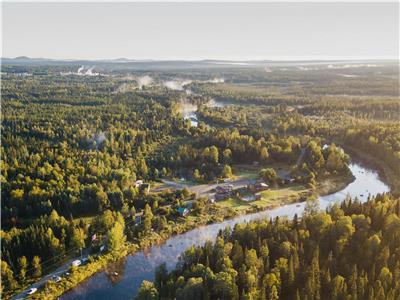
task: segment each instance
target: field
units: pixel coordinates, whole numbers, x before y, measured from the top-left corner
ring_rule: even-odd
[[[306,196],[308,194],[309,190],[300,185],[294,185],[283,188],[273,188],[269,190],[261,192],[261,199],[249,202],[241,200],[237,197],[231,198],[221,201],[216,202],[216,205],[222,208],[229,208],[233,209],[238,212],[254,209],[263,210],[281,205],[295,202]]]

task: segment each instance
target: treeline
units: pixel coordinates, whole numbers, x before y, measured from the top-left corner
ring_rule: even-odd
[[[83,222],[76,223],[72,221],[68,221],[64,217],[60,216],[54,210],[47,216],[43,216],[36,220],[30,225],[23,229],[14,228],[7,232],[1,230],[1,270],[2,290],[7,293],[26,283],[30,279],[37,279],[50,270],[65,258],[67,254],[76,254],[80,248],[85,247],[85,240],[87,236],[87,224]]]
[[[386,124],[366,124],[362,126],[348,128],[345,133],[343,138],[346,144],[377,159],[384,164],[385,175],[395,193],[400,193],[400,124],[398,123]]]
[[[136,299],[369,299],[398,299],[400,295],[400,200],[387,195],[379,195],[363,204],[355,199],[348,199],[340,205],[335,205],[324,212],[316,211],[312,204],[306,206],[305,214],[301,219],[295,216],[293,220],[279,218],[237,225],[233,230],[227,229],[221,232],[215,243],[208,242],[203,246],[190,248],[183,254],[175,270],[168,273],[164,264],[157,269],[154,284],[147,281],[143,282]]]
[[[29,283],[36,281],[49,272],[55,269],[59,264],[64,262],[72,257],[76,257],[83,248],[90,246],[91,254],[97,254],[101,246],[107,246],[107,251],[117,251],[123,247],[126,239],[125,230],[125,220],[130,221],[118,212],[112,212],[108,210],[94,219],[92,225],[82,219],[78,222],[71,220],[70,221],[59,215],[53,210],[49,216],[44,216],[34,221],[29,227],[22,229],[14,228],[7,232],[1,231],[1,240],[2,238],[1,251],[2,255],[1,262],[1,280],[2,294],[4,297],[10,295],[19,288],[24,287]]]
[[[377,157],[381,160],[386,162],[389,165],[400,170],[400,124],[385,125],[375,124],[368,125],[357,128],[349,128],[346,132],[344,140],[352,146],[360,149]]]
[[[254,106],[228,105],[224,107],[216,108],[214,107],[200,106],[197,113],[201,122],[215,126],[225,128],[235,127],[240,129],[251,128],[258,128],[265,129],[268,125],[271,114],[286,111],[287,106],[283,104],[279,104],[275,106]]]
[[[354,98],[344,99],[331,97],[315,103],[315,104],[306,106],[298,110],[305,115],[328,115],[338,111],[345,112],[353,117],[365,119],[395,120],[400,119],[400,103],[398,99],[370,99]]]
[[[297,112],[289,114],[285,112],[274,116],[272,122],[274,128],[273,133],[279,136],[288,134],[318,136],[327,142],[336,141],[345,147],[349,147],[355,149],[361,154],[365,154],[369,155],[369,160],[379,164],[383,164],[384,168],[390,170],[386,175],[388,180],[391,184],[393,191],[398,192],[400,173],[400,124],[397,120],[389,121],[391,120],[379,121],[368,119],[351,117],[347,113],[341,112],[335,112],[329,115],[322,116],[304,116]]]
[[[177,176],[183,176],[189,178],[195,178],[194,173],[199,174],[201,180],[206,181],[214,180],[218,178],[224,177],[225,165],[230,167],[234,164],[251,164],[256,163],[261,165],[276,161],[290,164],[295,162],[300,153],[301,145],[301,141],[300,137],[290,136],[279,138],[277,136],[264,132],[260,132],[260,134],[240,132],[236,129],[205,129],[199,128],[197,132],[202,134],[191,140],[187,140],[168,152],[164,151],[157,156],[155,160],[168,169],[159,174],[172,173]]]
[[[308,188],[315,189],[317,185],[317,179],[331,176],[332,175],[351,176],[351,173],[348,167],[349,157],[344,151],[344,150],[334,144],[321,146],[314,141],[309,141],[307,145],[303,147],[295,164],[289,173],[282,177],[278,176],[276,170],[272,168],[264,168],[260,170],[259,175],[265,181],[273,185],[286,183],[288,179],[298,183],[306,184]]]

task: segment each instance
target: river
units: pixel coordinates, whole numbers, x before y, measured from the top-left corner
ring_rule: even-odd
[[[197,127],[199,122],[198,119],[197,112],[198,106],[194,104],[190,103],[186,101],[182,101],[180,105],[180,110],[185,120],[187,119],[191,121],[191,126],[196,127]],[[223,102],[215,100],[216,99],[212,99],[204,105],[208,106],[206,107],[215,108],[219,108],[224,107],[228,105]]]
[[[64,300],[81,299],[111,299],[115,300],[124,299],[132,299],[136,294],[143,280],[154,280],[154,269],[164,261],[167,265],[168,270],[173,269],[178,261],[179,255],[186,249],[193,245],[202,245],[208,240],[214,240],[220,230],[229,226],[232,227],[237,224],[268,217],[273,218],[279,216],[285,216],[292,217],[296,214],[301,215],[304,209],[305,203],[293,203],[295,204],[286,205],[270,210],[239,216],[223,222],[199,227],[186,233],[169,238],[165,244],[152,246],[148,251],[142,251],[126,257],[125,259],[114,264],[110,264],[107,269],[94,275],[60,298]],[[321,210],[334,203],[343,201],[348,194],[353,197],[357,197],[363,202],[367,201],[368,195],[374,196],[379,193],[388,192],[390,188],[379,179],[377,172],[368,169],[356,163],[351,163],[349,167],[356,179],[342,190],[330,195],[319,197]],[[113,275],[116,271],[118,275]]]

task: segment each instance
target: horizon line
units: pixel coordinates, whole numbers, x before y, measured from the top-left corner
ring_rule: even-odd
[[[212,58],[201,58],[197,57],[187,58],[179,58],[175,57],[167,58],[130,58],[126,57],[108,58],[71,58],[49,57],[34,57],[23,55],[9,57],[1,57],[1,60],[5,59],[14,60],[21,59],[42,60],[65,61],[104,61],[149,62],[168,62],[172,61],[195,62],[213,61],[240,62],[249,62],[272,61],[270,62],[279,61],[335,61],[358,60],[377,60],[396,61],[400,60],[400,57],[390,56],[294,56],[296,57],[288,56],[281,56],[261,57],[257,56],[251,57],[240,57]]]

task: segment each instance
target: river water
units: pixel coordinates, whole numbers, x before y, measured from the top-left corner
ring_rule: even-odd
[[[68,300],[77,299],[111,299],[115,300],[124,299],[132,299],[136,294],[143,280],[154,280],[154,271],[157,266],[165,262],[169,270],[173,269],[178,261],[179,255],[186,249],[193,245],[202,245],[208,240],[214,240],[220,230],[229,226],[232,227],[236,224],[264,218],[273,218],[279,216],[285,216],[292,217],[296,214],[301,215],[304,209],[305,203],[295,203],[288,205],[282,206],[275,209],[239,216],[223,222],[200,227],[183,234],[168,239],[165,244],[152,246],[147,252],[142,251],[128,256],[123,260],[114,264],[110,264],[107,269],[96,274],[69,292],[63,295],[60,299]],[[379,193],[388,192],[390,188],[379,179],[377,172],[365,168],[359,164],[353,163],[349,166],[356,179],[343,190],[330,195],[319,197],[320,203],[320,208],[323,209],[334,203],[343,201],[348,194],[353,197],[357,197],[363,202],[367,201],[368,195],[374,196]],[[115,271],[119,275],[113,275]]]
[[[181,103],[181,112],[185,120],[187,119],[191,121],[191,126],[196,127],[198,126],[199,120],[198,122],[197,109],[198,109],[197,105],[183,101]],[[212,99],[204,105],[208,106],[206,107],[215,108],[221,108],[226,106],[227,104],[224,103],[220,101],[214,100],[216,99]]]

